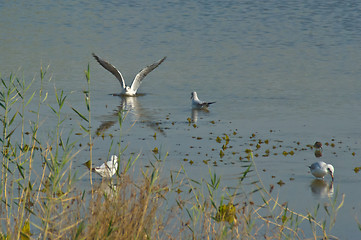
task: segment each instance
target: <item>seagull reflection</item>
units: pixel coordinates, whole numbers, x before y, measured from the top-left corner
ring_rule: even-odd
[[[100,182],[95,182],[94,185],[95,192],[101,195],[103,195],[109,198],[114,198],[112,197],[116,196],[117,185],[113,183],[112,183],[111,179],[104,179]]]
[[[204,115],[209,113],[209,110],[206,108],[198,109],[196,108],[192,108],[191,117],[192,122],[196,123],[198,121],[199,117],[199,115]]]
[[[130,120],[135,123],[135,122],[139,121],[146,124],[147,126],[164,135],[165,135],[164,130],[159,126],[159,122],[155,121],[150,112],[143,108],[139,102],[138,97],[126,96],[121,96],[121,103],[113,113],[109,116],[104,116],[110,120],[103,121],[96,131],[97,136],[103,133],[108,129],[118,122],[120,116],[122,118],[125,116],[130,117]]]
[[[319,198],[331,197],[333,194],[334,193],[333,182],[330,182],[330,184],[325,181],[321,179],[316,179],[311,182],[310,187],[311,190],[313,195]]]

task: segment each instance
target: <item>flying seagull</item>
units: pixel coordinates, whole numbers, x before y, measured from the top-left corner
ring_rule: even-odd
[[[135,77],[130,87],[126,85],[122,75],[120,71],[116,69],[113,65],[102,59],[93,53],[92,54],[93,56],[100,65],[110,72],[119,80],[120,84],[121,84],[122,90],[121,94],[127,96],[135,96],[138,89],[142,81],[147,75],[161,64],[166,58],[167,57],[165,57],[158,61],[142,69]]]
[[[116,155],[112,155],[109,161],[105,163],[104,162],[101,166],[92,168],[92,171],[97,173],[101,176],[105,178],[110,178],[116,173],[118,166],[118,158]]]
[[[312,174],[314,176],[317,178],[321,178],[323,179],[325,175],[330,174],[333,182],[334,178],[334,167],[330,164],[328,164],[322,161],[319,161],[314,163],[310,166],[309,167]]]
[[[207,102],[199,100],[199,99],[196,92],[195,91],[191,93],[192,105],[193,108],[203,109],[208,108],[209,105],[214,103],[216,102]]]

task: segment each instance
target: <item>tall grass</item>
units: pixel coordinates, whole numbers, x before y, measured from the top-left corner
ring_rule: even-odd
[[[343,204],[343,197],[340,203],[336,195],[325,208],[329,218],[328,227],[325,219],[320,221],[317,216],[320,210],[319,205],[313,213],[298,213],[278,201],[262,183],[250,150],[249,157],[242,162],[243,169],[237,179],[238,185],[234,188],[222,187],[222,180],[213,169],[209,167],[209,178],[197,179],[189,175],[183,167],[170,173],[168,178],[162,169],[162,163],[167,156],[155,155],[155,161],[150,160],[150,168],[140,168],[141,175],[135,175],[135,163],[140,155],[131,156],[127,161],[119,161],[120,169],[112,179],[93,182],[91,167],[93,163],[93,150],[100,135],[92,133],[90,82],[89,65],[85,72],[86,88],[83,92],[84,96],[84,108],[77,109],[67,102],[67,94],[55,87],[52,93],[45,92],[43,85],[47,75],[47,69],[41,69],[39,76],[28,83],[12,74],[8,79],[1,78],[0,103],[1,134],[0,143],[2,161],[0,195],[1,239],[30,239],[34,238],[51,239],[260,239],[303,239],[307,237],[315,239],[332,237],[328,233],[334,225],[337,213]],[[76,157],[83,152],[89,153],[89,178],[77,175],[73,167]],[[114,151],[120,158],[127,146],[121,146],[121,133],[119,139],[111,142],[108,153],[109,157]],[[67,127],[67,110],[78,116],[79,129],[64,131]],[[43,129],[45,119],[40,113],[46,111],[55,119],[53,130]],[[89,181],[91,192],[76,187],[77,181]],[[120,112],[118,119],[119,129],[121,129],[124,118]],[[40,81],[40,88],[33,90],[32,85],[36,81]],[[46,103],[49,96],[53,97],[54,106]],[[83,145],[78,143],[87,138],[87,144]],[[76,134],[79,130],[84,134],[80,137]],[[313,234],[306,237],[307,231]],[[40,173],[33,169],[41,169]]]

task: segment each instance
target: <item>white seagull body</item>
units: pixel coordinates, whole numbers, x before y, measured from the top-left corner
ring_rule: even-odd
[[[116,155],[112,155],[109,161],[105,163],[98,167],[92,168],[92,171],[97,173],[101,176],[106,178],[110,178],[111,177],[116,173],[118,166],[118,158]]]
[[[195,91],[191,93],[192,104],[192,108],[196,108],[200,109],[204,108],[202,109],[208,108],[209,105],[214,103],[216,102],[207,102],[199,100],[199,99],[196,92]]]
[[[334,178],[334,167],[330,164],[328,164],[322,161],[319,161],[314,163],[310,166],[309,167],[312,174],[314,176],[317,178],[321,178],[323,179],[325,175],[330,174],[333,182]]]
[[[121,93],[122,95],[131,96],[135,96],[140,85],[142,81],[147,75],[161,64],[166,58],[167,57],[165,57],[158,61],[142,69],[135,77],[131,85],[129,86],[126,85],[123,77],[120,71],[116,69],[113,65],[102,59],[93,53],[93,57],[95,58],[98,63],[111,73],[118,79],[120,83],[122,88],[122,92]]]

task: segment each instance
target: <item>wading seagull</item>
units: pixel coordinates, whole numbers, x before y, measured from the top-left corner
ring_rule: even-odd
[[[193,108],[203,109],[208,108],[209,105],[214,103],[216,102],[207,102],[199,100],[199,99],[196,92],[195,91],[191,93],[192,105]]]
[[[93,56],[100,65],[110,72],[118,79],[120,83],[122,88],[122,92],[121,93],[122,95],[131,96],[135,96],[138,89],[142,81],[147,75],[161,64],[166,58],[167,57],[165,57],[158,61],[142,69],[135,77],[130,87],[126,85],[122,75],[121,72],[116,69],[113,65],[102,59],[93,53],[92,54]]]
[[[109,161],[105,163],[98,167],[92,168],[92,171],[97,173],[98,174],[103,177],[108,178],[112,177],[116,172],[118,167],[118,158],[116,155],[112,155]]]
[[[334,167],[330,164],[326,164],[326,163],[322,161],[319,161],[314,163],[310,166],[309,167],[312,174],[314,176],[317,178],[321,178],[323,179],[325,175],[330,174],[333,182],[334,178]]]

